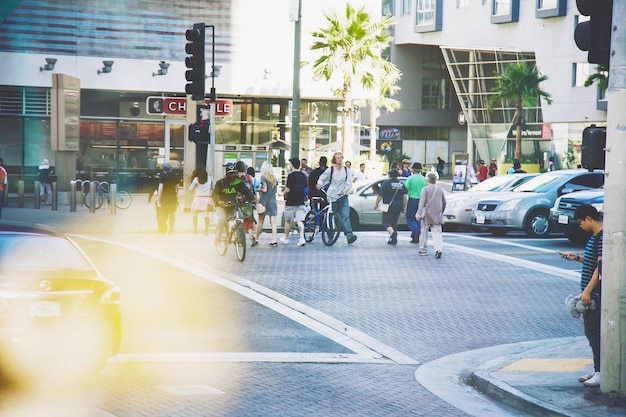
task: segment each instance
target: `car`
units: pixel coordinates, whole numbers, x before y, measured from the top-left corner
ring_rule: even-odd
[[[590,171],[579,169],[581,170],[563,170],[547,172],[537,176],[512,190],[511,192],[499,193],[491,197],[480,199],[477,203],[472,214],[472,226],[498,235],[505,234],[510,231],[524,231],[529,237],[547,237],[551,231],[549,216],[549,212],[557,198],[565,194],[583,190],[598,189],[604,185],[604,171]]]
[[[456,230],[465,227],[471,227],[472,222],[471,213],[477,202],[480,198],[488,197],[490,193],[508,191],[535,177],[539,173],[515,173],[517,174],[502,175],[489,178],[483,181],[466,191],[458,192],[454,192],[446,198],[447,202],[444,214],[444,230]]]
[[[121,341],[120,289],[102,276],[79,246],[65,234],[45,226],[11,221],[0,221],[0,380],[10,383],[41,377],[46,371],[65,376],[74,372],[88,374],[99,371],[110,357],[117,354]]]
[[[601,189],[575,192],[561,196],[556,200],[554,205],[550,210],[550,221],[555,230],[562,232],[571,241],[575,243],[582,244],[586,243],[592,234],[581,229],[578,223],[574,218],[574,211],[583,204],[587,204],[591,205],[597,209],[601,215],[603,214],[604,202],[604,188]]]
[[[354,185],[348,194],[350,209],[350,221],[353,229],[357,229],[364,226],[382,226],[382,212],[374,209],[378,191],[385,180],[390,179],[387,177],[381,177],[376,179],[365,181]],[[398,220],[398,224],[406,227],[406,218],[402,212]],[[404,183],[406,183],[407,177],[397,177]]]

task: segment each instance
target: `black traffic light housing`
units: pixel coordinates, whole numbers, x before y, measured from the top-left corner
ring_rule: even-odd
[[[574,32],[574,39],[578,48],[584,51],[588,51],[588,62],[609,67],[611,43],[612,21],[613,0],[575,0],[580,14],[590,17],[589,21],[582,22],[577,25]]]
[[[185,47],[185,52],[188,55],[185,60],[185,64],[188,69],[185,74],[186,79],[189,83],[186,84],[185,89],[186,93],[192,95],[192,100],[197,101],[204,100],[205,96],[205,81],[206,77],[205,56],[205,27],[204,23],[195,23],[192,28],[186,31],[185,36],[188,42]]]
[[[605,165],[606,131],[606,127],[598,127],[594,124],[593,124],[583,130],[581,164],[585,168],[591,171],[598,169],[605,170]]]
[[[198,105],[196,108],[196,122],[188,126],[188,140],[197,144],[202,144],[206,145],[210,143],[210,122],[207,116],[209,110],[208,106]]]

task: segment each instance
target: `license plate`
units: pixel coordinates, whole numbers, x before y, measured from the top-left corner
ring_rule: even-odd
[[[479,224],[484,224],[485,222],[485,216],[483,214],[477,213],[476,216],[476,223]]]
[[[568,224],[569,220],[568,222],[569,219],[567,215],[559,215],[558,218],[558,223],[561,224]]]
[[[60,302],[50,301],[31,301],[29,305],[29,316],[34,317],[61,317],[61,307]]]

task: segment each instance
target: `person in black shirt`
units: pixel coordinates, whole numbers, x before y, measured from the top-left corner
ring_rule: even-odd
[[[171,172],[171,164],[166,162],[160,175],[156,200],[157,212],[158,232],[173,234],[175,223],[175,212],[178,206],[177,194],[179,186],[179,181],[176,175]]]
[[[318,190],[316,187],[317,182],[321,174],[328,169],[327,164],[327,157],[321,156],[319,160],[319,167],[315,168],[308,176],[308,187],[309,197],[311,200],[312,205],[314,200],[313,201],[312,197],[318,197],[322,199],[319,207],[312,207],[312,209],[316,209],[318,210],[326,206],[327,202],[326,195],[322,190]]]
[[[299,228],[299,237],[298,246],[303,246],[307,243],[304,238],[304,220],[307,212],[304,200],[308,199],[306,190],[308,182],[306,174],[300,170],[300,160],[297,158],[290,159],[291,171],[287,178],[284,191],[285,201],[284,213],[285,223],[285,234],[281,242],[288,245],[289,234],[294,220]]]

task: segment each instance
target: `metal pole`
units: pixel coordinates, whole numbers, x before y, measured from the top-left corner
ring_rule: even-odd
[[[41,201],[39,193],[40,187],[40,181],[36,180],[35,182],[34,180],[34,195],[35,199],[34,200],[34,208],[36,209],[40,209]]]
[[[95,213],[96,211],[96,198],[98,183],[98,181],[91,181],[89,189],[89,212],[91,213]]]
[[[299,157],[300,143],[300,83],[301,51],[301,22],[302,12],[301,0],[298,0],[297,20],[295,21],[294,44],[293,84],[292,112],[291,119],[292,124],[291,147],[291,157]]]
[[[70,184],[70,212],[76,212],[76,181],[71,179]]]
[[[117,188],[117,184],[113,181],[110,185],[110,189],[109,196],[110,200],[109,204],[110,212],[111,216],[116,214],[116,208]]]
[[[624,182],[626,175],[626,165],[623,160],[626,150],[626,92],[626,1],[613,1],[613,19],[611,35],[611,50],[607,114],[607,123],[605,200],[604,209],[602,303],[601,342],[601,392],[606,393],[617,393],[626,396],[626,328],[626,276],[624,272],[626,265],[624,254],[626,250],[626,196]]]
[[[24,206],[24,180],[18,180],[17,184],[18,192],[18,208],[23,208]],[[35,198],[38,198],[37,194]]]
[[[51,210],[53,211],[57,211],[58,207],[58,199],[57,182],[55,181],[51,183]]]
[[[211,72],[210,74],[211,80],[209,118],[209,145],[207,148],[207,170],[212,177],[216,179],[215,158],[215,143],[216,139],[215,134],[215,103],[216,99],[215,80],[215,25],[206,25],[211,28],[211,43],[212,47],[211,58]]]

